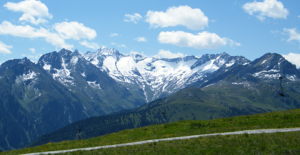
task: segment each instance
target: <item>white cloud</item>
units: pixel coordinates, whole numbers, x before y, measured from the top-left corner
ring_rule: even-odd
[[[38,54],[32,55],[22,54],[23,57],[26,57],[30,59],[38,60],[42,55],[43,54]]]
[[[134,22],[136,24],[138,20],[139,20],[143,17],[139,14],[137,13],[134,13],[134,15],[126,14],[125,15],[126,20],[125,18],[124,21],[129,22]]]
[[[227,38],[227,40],[226,38],[227,44],[228,42],[231,47],[234,46],[241,46],[241,44],[233,40]]]
[[[155,57],[162,58],[173,58],[184,57],[185,55],[181,53],[177,52],[179,53],[173,53],[168,50],[164,50],[163,49],[159,50],[159,51],[158,55],[153,56]]]
[[[110,37],[119,36],[121,36],[119,34],[115,33],[111,33]]]
[[[216,49],[222,46],[224,46],[228,43],[228,41],[231,46],[237,45],[235,46],[240,46],[240,43],[238,43],[230,39],[226,38],[220,38],[217,34],[213,33],[210,33],[206,31],[199,33],[196,35],[189,33],[181,31],[174,31],[170,32],[168,31],[166,32],[161,32],[158,37],[158,41],[161,43],[171,44],[173,45],[187,47],[192,47],[198,49]]]
[[[139,52],[131,50],[130,52],[130,56],[132,54],[137,54],[145,56],[144,53],[144,52],[139,53]]]
[[[300,18],[300,14],[299,16],[296,17]]]
[[[272,35],[273,34],[276,34],[280,32],[277,30],[271,30]]]
[[[0,41],[0,53],[7,54],[11,53],[12,52],[8,49],[12,48],[12,45],[9,46]]]
[[[300,68],[300,54],[292,53],[290,53],[286,55],[282,55],[284,58],[293,64],[295,64],[297,68]]]
[[[248,14],[253,15],[253,13],[258,13],[257,18],[262,21],[267,17],[274,18],[282,18],[286,19],[287,16],[289,12],[280,1],[274,0],[264,0],[263,2],[259,2],[253,1],[255,2],[249,2],[243,5],[243,8]]]
[[[61,38],[58,34],[49,32],[50,31],[43,28],[37,29],[36,29],[28,25],[22,26],[18,26],[14,25],[7,21],[3,21],[0,25],[0,34],[4,34],[6,35],[8,34],[13,36],[29,38],[45,38],[46,41],[57,47],[65,48],[69,49],[73,48],[73,45],[68,45],[70,44],[65,43],[64,39]]]
[[[187,6],[172,7],[168,8],[166,12],[148,11],[146,16],[146,20],[150,25],[150,27],[155,27],[153,28],[161,27],[165,27],[181,25],[185,26],[190,29],[195,30],[203,29],[208,26],[208,19],[200,9],[193,9],[190,7],[186,5]]]
[[[21,21],[26,21],[36,25],[43,23],[49,22],[43,18],[45,17],[48,18],[50,18],[51,20],[52,16],[48,11],[48,9],[46,5],[39,1],[35,0],[26,0],[18,3],[8,2],[3,6],[7,8],[8,9],[17,12],[23,12],[23,15],[18,19]]]
[[[115,42],[111,42],[111,45],[116,45],[118,47],[125,47],[123,48],[128,47],[126,45],[122,44],[116,44]]]
[[[100,46],[96,43],[92,42],[94,43],[90,43],[85,40],[85,41],[80,42],[80,44],[89,48],[91,48],[95,50],[100,48]]]
[[[96,31],[90,28],[86,27],[81,23],[75,22],[61,22],[63,23],[58,23],[54,24],[54,27],[55,29],[63,39],[73,39],[78,40],[81,38],[93,39],[97,36]]]
[[[35,53],[35,49],[33,48],[29,48],[29,50],[33,53]]]
[[[288,32],[289,37],[290,36],[288,40],[287,41],[289,42],[293,40],[295,40],[299,42],[300,44],[300,34],[296,32],[296,28],[290,29],[284,28],[284,30],[283,28],[284,32]]]
[[[133,40],[135,40],[139,42],[146,42],[148,40],[144,37],[138,37]]]

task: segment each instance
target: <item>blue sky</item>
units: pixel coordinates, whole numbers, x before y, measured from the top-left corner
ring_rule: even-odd
[[[103,46],[107,48],[115,48],[124,54],[139,53],[149,56],[164,57],[169,58],[188,55],[200,56],[204,54],[216,54],[225,52],[233,56],[240,55],[253,60],[269,52],[282,54],[290,61],[300,67],[300,0],[238,0],[217,0],[213,1],[201,0],[181,0],[163,1],[153,0],[149,1],[143,0],[132,0],[128,1],[120,0],[101,1],[97,0],[84,1],[80,0],[65,0],[61,1],[55,0],[11,0],[0,2],[0,62],[2,63],[12,58],[21,58],[26,57],[36,62],[41,55],[47,53],[65,48],[73,50],[77,49],[82,53],[89,51],[95,51]]]

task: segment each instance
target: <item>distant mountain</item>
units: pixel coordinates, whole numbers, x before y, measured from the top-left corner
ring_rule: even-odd
[[[217,55],[205,55],[193,64],[192,68],[196,68],[205,64],[221,66],[214,71],[208,72],[203,76],[189,86],[189,88],[183,89],[168,97],[155,100],[141,107],[128,111],[124,111],[109,115],[91,118],[73,123],[52,133],[43,136],[29,146],[39,145],[44,143],[75,139],[77,134],[75,130],[79,128],[82,130],[81,135],[82,138],[88,138],[123,130],[131,128],[144,126],[163,122],[163,117],[162,112],[166,111],[166,121],[170,122],[187,119],[208,119],[241,115],[245,115],[264,112],[300,108],[300,73],[296,66],[284,59],[281,55],[268,53],[257,59],[251,62],[242,57],[231,57],[224,53]],[[284,92],[287,97],[282,97],[277,93],[280,89],[280,82],[278,78],[284,77],[283,82]],[[227,63],[220,61],[225,59]],[[194,88],[190,86],[199,87]]]
[[[77,50],[73,52],[63,49],[58,52],[54,52],[43,55],[39,60],[37,64],[42,67],[53,77],[53,79],[64,85],[68,90],[84,100],[86,102],[82,102],[84,109],[89,116],[96,116],[106,114],[113,112],[118,111],[125,109],[131,109],[135,107],[143,105],[145,103],[143,98],[137,95],[133,94],[123,86],[119,84],[114,80],[105,72],[99,69],[94,65],[85,59]]]
[[[208,54],[204,55],[200,58],[193,56],[188,56],[171,59],[162,58],[146,57],[138,54],[124,55],[114,49],[101,48],[96,53],[88,52],[84,55],[84,58],[96,66],[101,70],[107,72],[108,75],[127,88],[127,89],[136,94],[140,94],[143,92],[145,100],[148,102],[159,98],[168,96],[180,90],[197,81],[205,81],[211,78],[211,74],[217,71],[221,68],[225,69],[238,64],[248,64],[250,61],[243,57],[231,56],[226,53],[218,54]]]
[[[289,82],[284,80],[286,97],[282,97],[278,95],[279,83],[274,81],[272,82],[266,82],[262,81],[258,82],[254,82],[243,79],[235,75],[232,74],[224,79],[210,86],[202,88],[188,87],[190,88],[183,89],[168,97],[155,100],[141,107],[132,110],[120,112],[114,114],[90,118],[73,123],[49,134],[44,135],[38,138],[38,140],[30,144],[29,147],[40,145],[51,142],[58,142],[68,140],[74,140],[78,138],[78,134],[77,129],[81,129],[80,137],[84,139],[103,135],[128,129],[156,124],[164,123],[164,118],[166,123],[181,120],[202,120],[220,118],[234,116],[285,110],[296,108],[300,108],[300,81]],[[166,112],[165,119],[162,112]]]
[[[169,112],[175,112],[170,120],[187,119],[193,118],[198,119],[205,119],[230,116],[240,114],[246,114],[286,109],[298,106],[298,98],[293,96],[286,97],[291,104],[281,104],[286,101],[278,97],[279,102],[275,101],[278,84],[278,77],[283,75],[285,84],[290,84],[289,91],[296,94],[299,92],[299,70],[280,55],[269,53],[251,62],[242,56],[231,56],[225,53],[204,55],[200,58],[193,56],[188,56],[171,59],[147,57],[137,54],[125,55],[114,49],[102,48],[95,52],[89,52],[82,54],[76,50],[74,52],[64,49],[58,52],[55,51],[42,56],[37,63],[32,63],[28,58],[10,60],[0,65],[0,122],[1,126],[0,135],[0,149],[7,150],[23,147],[36,140],[40,136],[54,131],[73,122],[91,117],[111,114],[120,111],[140,107],[140,111],[134,111],[138,115],[144,116],[144,113],[148,113],[145,117],[152,117],[145,121],[136,122],[140,116],[133,115],[126,117],[126,123],[122,126],[118,126],[118,130],[124,128],[141,126],[159,122],[161,117],[160,113],[162,109],[148,112],[151,104],[158,108],[163,106],[154,103],[169,105],[167,96],[174,94],[178,97],[171,104],[175,104]],[[185,99],[181,100],[182,94],[175,94],[179,91],[191,87],[195,87],[199,89],[188,89],[199,92],[198,98]],[[186,112],[186,116],[179,115],[184,109],[173,109],[177,103],[186,104],[190,102],[194,104]],[[223,85],[230,85],[230,91],[238,91],[239,98],[232,99],[223,94],[226,90]],[[257,98],[257,95],[265,94],[266,90],[272,90],[273,94],[269,94],[268,101],[263,97]],[[211,112],[211,105],[227,102],[223,105],[215,106],[219,107]],[[217,91],[202,92],[199,88],[208,89],[216,89]],[[205,93],[205,104],[195,99],[202,98]],[[250,101],[245,104],[238,104],[246,98]],[[196,116],[197,109],[201,109],[201,116]],[[105,128],[111,132],[116,130],[112,128]],[[222,95],[215,99],[215,93]],[[141,109],[147,110],[142,114]],[[124,122],[121,117],[118,121]],[[248,103],[254,104],[248,107]],[[231,101],[236,104],[230,105]],[[118,117],[124,114],[119,113]]]
[[[279,77],[283,77],[287,80],[292,82],[295,81],[299,81],[300,75],[299,69],[298,71],[296,67],[296,66],[292,64],[283,57],[280,55],[275,53],[271,54],[272,53],[267,53],[261,57],[249,63],[242,65],[233,65],[231,68],[224,71],[221,69],[214,73],[214,74],[211,78],[211,79],[204,83],[202,83],[198,81],[191,85],[189,86],[194,87],[204,87],[215,83],[224,79],[228,76],[232,74],[236,75],[240,78],[245,79],[249,81],[257,82],[261,81],[268,82],[276,81],[278,82]]]
[[[50,132],[70,123],[87,117],[82,111],[83,108],[79,100],[76,95],[69,91],[62,85],[53,80],[43,69],[26,58],[23,59],[11,60],[2,64],[0,68],[0,76],[1,90],[0,99],[5,108],[0,108],[1,112],[7,115],[1,116],[1,140],[2,142],[1,147],[5,150],[13,148],[19,148],[24,146],[43,134]],[[10,121],[3,119],[8,117],[13,120]],[[20,137],[16,135],[22,135]]]
[[[72,52],[64,49],[59,52],[54,52],[43,55],[39,60],[37,64],[32,63],[28,58],[10,60],[2,64],[0,68],[0,75],[1,91],[0,98],[1,102],[4,107],[0,109],[1,116],[0,121],[2,131],[0,133],[0,149],[7,150],[19,148],[23,147],[42,135],[58,129],[70,123],[89,117],[103,115],[126,109],[131,109],[144,104],[144,99],[134,95],[123,86],[117,83],[104,72],[100,70],[92,64],[88,62],[77,52]],[[6,104],[18,105],[16,106],[7,106]],[[11,118],[6,120],[3,119],[9,117]],[[12,129],[18,126],[20,126],[16,129]]]

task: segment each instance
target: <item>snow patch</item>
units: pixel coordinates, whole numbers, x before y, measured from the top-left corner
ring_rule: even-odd
[[[52,65],[45,64],[43,67],[44,70],[50,70],[51,66]]]
[[[225,64],[227,68],[228,67],[229,67],[233,65],[235,61],[233,60],[228,63],[230,64]]]
[[[99,61],[97,58],[94,58],[93,61],[90,62],[96,66],[98,65]]]
[[[18,83],[29,80],[35,79],[37,75],[34,71],[30,71],[29,69],[28,74],[25,74],[17,76],[16,80],[14,81],[17,83]]]
[[[214,85],[214,83],[212,84],[210,84],[204,87],[204,88],[209,87]]]
[[[87,81],[87,82],[90,86],[94,88],[101,89],[100,84],[96,84],[96,81]]]
[[[296,75],[285,75],[287,76],[285,77],[291,81],[296,81]]]
[[[70,59],[71,63],[71,64],[76,65],[76,64],[78,61],[78,57],[72,57],[71,61]]]
[[[242,85],[244,83],[240,82],[242,83],[233,82],[232,84],[237,85]]]
[[[67,86],[67,82],[68,83],[73,86],[75,86],[75,83],[71,80],[75,80],[74,79],[70,74],[71,73],[69,69],[67,69],[64,58],[62,58],[62,69],[53,69],[56,70],[56,73],[52,74],[53,78],[53,79],[57,80],[66,86]]]

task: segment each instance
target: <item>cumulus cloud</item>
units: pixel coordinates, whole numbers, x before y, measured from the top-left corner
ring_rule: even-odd
[[[226,38],[222,38],[218,36],[218,35],[214,33],[210,33],[206,31],[199,33],[196,35],[189,33],[181,31],[170,31],[172,32],[166,31],[168,32],[161,32],[158,37],[158,41],[161,43],[170,44],[178,46],[187,47],[192,47],[198,49],[216,49],[227,44],[229,42],[230,45],[235,46],[233,45],[240,46],[240,43],[238,43],[230,39]]]
[[[280,32],[276,29],[277,30],[273,30],[269,31],[273,34],[276,34]]]
[[[287,16],[289,12],[280,1],[274,0],[264,0],[263,2],[259,2],[253,1],[255,2],[249,2],[243,5],[243,9],[249,14],[252,15],[255,13],[259,14],[256,16],[259,20],[263,21],[266,17],[274,18],[282,18],[286,19]]]
[[[116,44],[115,42],[111,42],[111,45],[116,45],[118,47],[125,47],[123,48],[128,47],[126,45],[122,44]]]
[[[111,33],[110,37],[119,36],[121,36],[119,34],[115,33]]]
[[[33,53],[35,53],[35,49],[33,48],[29,48],[29,50]]]
[[[9,35],[20,37],[31,38],[45,38],[46,41],[57,47],[65,48],[69,49],[73,48],[73,45],[68,45],[70,44],[65,43],[65,40],[55,33],[51,33],[50,31],[43,28],[37,29],[34,28],[28,25],[22,26],[18,26],[14,25],[7,21],[3,21],[0,25],[0,34]]]
[[[125,17],[124,21],[127,22],[134,22],[136,24],[138,20],[139,20],[143,17],[139,14],[137,13],[132,14],[134,15],[126,14],[125,13]]]
[[[130,55],[134,54],[132,55],[137,54],[145,56],[147,56],[143,53],[145,52],[140,52],[142,53],[135,51],[131,50],[130,53]]]
[[[24,21],[29,22],[36,25],[43,23],[49,22],[43,18],[52,18],[52,16],[48,11],[48,10],[47,6],[43,3],[39,1],[35,0],[26,0],[18,3],[8,2],[5,5],[4,3],[4,7],[5,7],[9,10],[17,12],[23,12],[23,14],[19,19],[20,21]]]
[[[23,57],[26,57],[30,59],[38,60],[42,55],[43,54],[38,54],[32,55],[22,54]]]
[[[7,54],[11,53],[12,52],[8,49],[12,48],[12,45],[9,46],[0,41],[0,53]]]
[[[283,29],[285,33],[286,31],[290,37],[289,38],[287,41],[289,42],[293,40],[295,40],[299,42],[300,44],[300,34],[296,32],[296,28],[289,29],[285,28]]]
[[[90,43],[85,40],[81,42],[80,43],[80,44],[89,48],[91,48],[95,50],[100,48],[100,46],[96,43],[92,42],[94,43]]]
[[[179,52],[175,53],[170,52],[169,50],[165,50],[161,49],[161,51],[160,49],[158,55],[153,56],[155,57],[164,58],[173,58],[184,57],[185,55]]]
[[[236,46],[241,46],[241,44],[233,40],[227,38],[227,40],[226,38],[227,44],[228,42],[231,47]]]
[[[293,64],[295,64],[297,68],[300,68],[300,54],[292,53],[290,53],[286,55],[282,55],[284,58]]]
[[[148,40],[144,37],[138,37],[133,40],[135,40],[139,42],[146,42]]]
[[[86,27],[81,23],[75,22],[61,22],[63,23],[58,23],[54,24],[54,27],[55,29],[63,39],[73,39],[78,40],[81,38],[93,39],[97,36],[96,31],[90,28]]]
[[[151,10],[147,12],[146,18],[146,22],[150,23],[150,27],[155,27],[153,28],[161,27],[165,27],[181,25],[185,26],[190,29],[194,30],[198,30],[203,29],[208,26],[208,19],[200,9],[193,9],[190,7],[186,5],[187,6],[183,6],[175,7],[175,6],[168,8],[166,12],[151,11]]]

